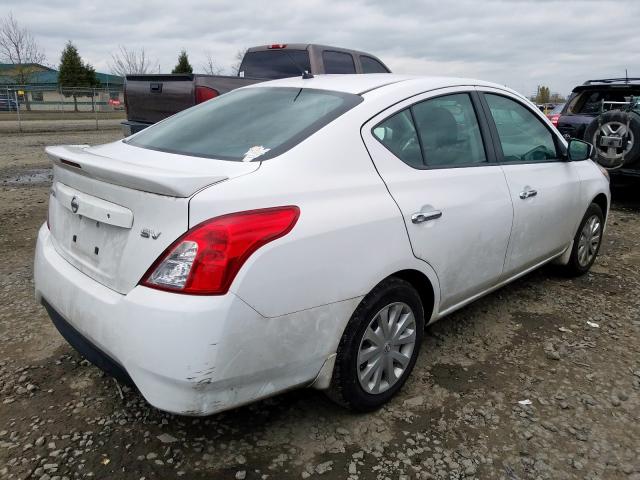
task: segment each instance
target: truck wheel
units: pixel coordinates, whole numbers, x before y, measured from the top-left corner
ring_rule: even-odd
[[[419,351],[424,332],[424,314],[420,297],[412,285],[401,279],[392,277],[377,285],[362,301],[353,314],[339,343],[335,365],[330,386],[326,393],[330,399],[342,406],[358,411],[370,411],[378,408],[391,399],[403,385],[414,367]]]
[[[640,159],[640,116],[634,113],[626,113],[621,111],[614,110],[603,113],[600,117],[593,120],[585,130],[584,139],[594,145],[597,157],[596,161],[606,168],[614,169],[633,164]],[[629,127],[627,128],[628,117],[630,116]]]

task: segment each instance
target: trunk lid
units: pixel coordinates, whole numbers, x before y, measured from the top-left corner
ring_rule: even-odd
[[[52,160],[54,176],[49,202],[49,224],[54,246],[60,255],[76,268],[98,282],[124,295],[135,287],[146,271],[171,243],[189,228],[189,197],[205,187],[256,171],[260,162],[237,162],[188,157],[143,149],[120,142],[97,147],[77,146],[47,147],[46,151]]]

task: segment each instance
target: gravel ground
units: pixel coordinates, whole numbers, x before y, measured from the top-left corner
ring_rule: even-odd
[[[429,328],[418,363],[406,387],[388,406],[373,414],[355,415],[330,404],[319,391],[299,390],[226,413],[200,419],[172,416],[149,407],[137,392],[121,386],[82,359],[59,336],[43,311],[33,300],[32,260],[36,230],[45,218],[49,176],[43,145],[59,143],[100,143],[118,138],[118,132],[97,132],[27,135],[2,135],[0,142],[0,373],[0,478],[54,480],[83,478],[156,479],[279,479],[319,477],[329,479],[640,479],[640,193],[637,187],[622,192],[611,214],[602,254],[590,274],[572,281],[561,277],[551,268],[543,268],[460,311]]]

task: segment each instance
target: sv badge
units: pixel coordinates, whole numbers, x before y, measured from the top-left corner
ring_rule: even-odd
[[[154,230],[147,228],[143,228],[140,233],[141,238],[151,238],[155,240],[156,239],[161,235],[161,232],[155,232]]]

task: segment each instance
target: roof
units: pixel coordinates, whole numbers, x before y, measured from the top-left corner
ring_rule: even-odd
[[[584,91],[595,91],[615,89],[630,89],[637,90],[640,86],[640,78],[612,78],[610,79],[588,80],[583,84],[575,87],[572,91],[576,93]]]
[[[247,49],[247,52],[262,51],[268,50],[272,51],[283,50],[301,50],[314,49],[327,50],[352,53],[354,54],[368,56],[377,58],[376,56],[370,53],[358,50],[342,47],[331,46],[322,44],[308,43],[286,43],[284,44],[270,44],[251,47]]]
[[[455,86],[469,85],[494,87],[504,90],[509,90],[504,86],[484,81],[464,78],[425,76],[416,76],[380,73],[381,74],[347,74],[317,75],[309,79],[302,79],[301,76],[258,83],[245,88],[281,86],[283,87],[310,88],[329,90],[355,94],[362,94],[386,86],[413,83],[418,83],[426,90]]]
[[[33,72],[31,75],[30,85],[58,85],[58,71],[52,68],[39,64],[21,64],[21,67],[26,68]],[[0,84],[9,85],[14,85],[17,66],[13,64],[0,64]],[[115,85],[120,85],[124,83],[123,77],[99,72],[96,72],[96,76],[102,85],[112,84]]]

